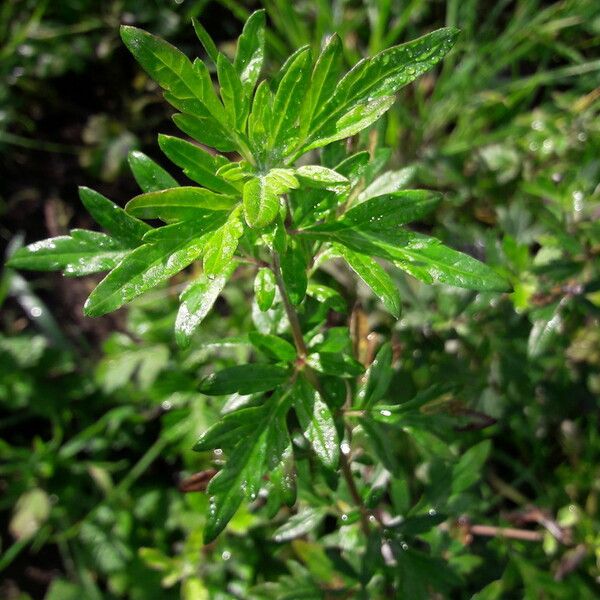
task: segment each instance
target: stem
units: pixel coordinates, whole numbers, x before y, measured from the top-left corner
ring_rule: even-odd
[[[281,271],[279,255],[275,251],[273,254],[273,269],[276,279],[276,283],[279,290],[290,325],[295,345],[301,360],[304,361],[308,353],[301,329],[297,313],[292,305],[286,290]]]
[[[275,251],[273,254],[273,269],[278,287],[291,328],[292,333],[295,344],[300,360],[303,362],[308,353],[302,332],[297,313],[289,299],[281,273],[281,269],[279,256]],[[350,463],[346,454],[342,451],[340,454],[340,461],[342,472],[350,493],[354,502],[359,507],[361,522],[361,527],[365,536],[368,536],[370,532],[368,511],[363,502],[352,474]],[[307,378],[323,398],[323,394],[317,374],[310,367],[306,366],[304,372]]]

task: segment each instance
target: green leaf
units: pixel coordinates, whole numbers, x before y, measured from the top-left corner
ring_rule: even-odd
[[[272,183],[266,175],[259,175],[246,182],[243,189],[243,202],[245,219],[249,226],[253,228],[260,228],[265,227],[274,221],[279,211],[280,203],[279,198]]]
[[[211,277],[203,274],[185,289],[180,298],[181,303],[177,315],[175,325],[175,335],[177,343],[182,347],[188,346],[192,335],[209,312],[231,276],[238,266],[236,261],[230,261],[217,276]]]
[[[371,198],[353,207],[344,214],[342,221],[360,229],[381,230],[389,230],[422,218],[432,211],[438,204],[441,198],[440,194],[435,193],[424,190],[404,190]]]
[[[286,381],[289,376],[289,369],[275,365],[257,364],[248,364],[230,367],[208,376],[200,383],[199,392],[208,395],[226,395],[235,393],[248,394],[272,390]]]
[[[315,531],[327,513],[321,507],[308,507],[289,519],[273,533],[273,540],[279,543],[287,542],[291,540]]]
[[[86,301],[83,312],[89,316],[99,316],[115,310],[152,288],[176,274],[197,259],[203,252],[206,234],[202,235],[196,229],[184,236],[178,235],[140,246],[129,254],[101,281]]]
[[[361,363],[349,355],[335,352],[317,352],[309,355],[306,360],[307,364],[319,372],[340,377],[355,377],[360,375],[364,372],[364,368]]]
[[[377,101],[385,97],[390,97],[403,87],[437,64],[453,46],[459,33],[456,28],[442,28],[405,44],[387,49],[372,57],[360,61],[344,76],[327,102],[322,105],[313,125],[317,137],[323,137],[323,131],[327,130],[345,114],[351,112],[356,105],[369,100]]]
[[[246,22],[241,35],[238,40],[236,55],[234,61],[234,66],[244,87],[246,96],[249,96],[257,81],[261,71],[264,59],[265,39],[265,10],[258,10],[253,13]]]
[[[549,349],[559,333],[563,323],[562,311],[565,303],[564,298],[561,302],[545,307],[541,312],[537,313],[528,337],[527,350],[528,356],[532,358],[539,358]]]
[[[339,460],[339,440],[334,420],[328,407],[318,394],[304,378],[299,378],[296,382],[293,389],[293,406],[304,435],[309,442],[316,455],[323,464],[331,468],[336,468]]]
[[[293,362],[296,358],[296,351],[293,345],[287,341],[275,335],[265,334],[253,331],[249,333],[249,338],[252,345],[269,357],[277,361],[288,362]]]
[[[221,532],[235,513],[244,498],[254,500],[261,485],[263,474],[268,470],[275,469],[289,450],[290,444],[285,421],[289,406],[288,394],[273,394],[261,408],[260,418],[254,421],[251,435],[238,436],[238,441],[225,466],[211,481],[208,487],[208,492],[211,496],[207,523],[204,532],[204,542],[209,543]]]
[[[135,197],[127,203],[125,210],[131,215],[145,219],[160,219],[168,221],[190,218],[194,213],[203,214],[208,210],[213,211],[221,211],[233,208],[237,202],[235,198],[197,187],[177,187],[160,191],[143,194]]]
[[[255,429],[258,422],[264,417],[265,405],[242,408],[226,414],[200,436],[193,448],[194,451],[201,452],[217,449],[232,448],[236,446],[240,440]]]
[[[253,98],[252,107],[248,120],[248,136],[255,156],[260,165],[266,160],[268,145],[268,140],[272,125],[272,114],[273,96],[270,90],[268,82],[264,80],[259,85]]]
[[[371,257],[355,252],[340,244],[334,246],[334,251],[342,257],[356,274],[364,281],[378,298],[380,298],[385,307],[396,319],[400,317],[401,303],[399,293],[393,281],[388,273]]]
[[[277,155],[285,153],[287,148],[297,142],[298,134],[295,126],[298,119],[307,87],[310,74],[310,65],[311,57],[310,48],[306,47],[297,52],[294,58],[285,70],[278,87],[273,101],[272,116],[269,146]]]
[[[241,219],[241,206],[237,206],[230,214],[226,222],[210,236],[206,244],[203,263],[204,272],[208,276],[220,274],[228,265],[235,254],[240,239],[244,232],[244,226]]]
[[[36,242],[15,251],[7,262],[7,266],[18,269],[46,271],[64,270],[66,276],[82,276],[113,269],[128,254],[129,250],[123,247],[122,243],[102,233],[75,229],[71,231],[71,236],[61,236]]]
[[[315,113],[319,112],[324,103],[328,101],[331,97],[338,81],[342,66],[342,44],[338,35],[334,33],[327,41],[317,60],[311,75],[310,85],[302,109],[301,126],[304,132],[309,131]]]
[[[179,184],[170,174],[142,152],[134,150],[128,154],[128,162],[135,179],[139,186],[143,192],[150,192],[177,187]]]
[[[360,387],[357,396],[357,407],[362,408],[369,409],[382,399],[386,393],[393,377],[392,360],[392,348],[390,343],[386,342],[379,350],[374,360],[368,369],[363,383]]]
[[[193,114],[174,114],[172,118],[176,126],[183,132],[195,140],[207,146],[223,152],[230,152],[238,150],[238,145],[231,133],[227,128],[216,121],[210,114],[207,109],[201,106],[195,107],[188,107],[184,104],[180,103],[179,111],[186,107],[189,110],[194,110]]]
[[[218,57],[219,52],[212,38],[206,30],[198,20],[192,17],[192,22],[197,36],[201,43],[205,51],[216,66]]]
[[[188,58],[176,48],[164,40],[140,29],[129,26],[121,26],[121,36],[125,44],[147,73],[166,91],[165,98],[181,110],[180,101],[194,101],[193,106],[203,105],[214,120],[224,123],[225,113],[217,98],[209,75],[204,64],[199,60],[193,65]]]
[[[89,188],[85,187],[79,187],[79,195],[81,200],[86,209],[95,220],[100,225],[110,233],[114,238],[130,247],[134,247],[140,244],[144,235],[152,229],[149,225],[135,218],[128,214],[121,208],[104,196]]]
[[[258,269],[254,282],[254,290],[256,302],[260,310],[264,312],[270,309],[275,298],[276,284],[275,275],[271,269],[266,267]]]
[[[322,188],[337,191],[342,190],[350,185],[350,182],[343,176],[331,169],[316,165],[307,165],[296,168],[295,173],[300,180],[310,187]]]
[[[303,300],[305,296],[308,283],[307,272],[307,263],[305,255],[299,243],[290,243],[284,255],[280,257],[281,265],[281,273],[289,298],[293,305],[298,306]]]
[[[243,94],[243,90],[242,83],[234,67],[223,54],[219,54],[217,64],[217,70],[220,87],[221,97],[226,110],[229,116],[231,127],[239,131],[244,131],[247,117],[249,112],[249,98]]]
[[[460,494],[476,483],[482,476],[482,470],[491,450],[491,444],[490,440],[485,440],[468,449],[461,457],[458,463],[454,466],[452,476],[452,494]]]
[[[160,134],[158,140],[160,148],[171,161],[182,169],[185,175],[202,186],[214,191],[228,195],[238,195],[237,189],[221,177],[215,175],[218,169],[229,162],[224,157],[212,155],[198,146],[179,138]]]
[[[270,518],[273,518],[278,511],[282,504],[284,504],[290,507],[296,503],[297,495],[296,474],[294,468],[294,460],[292,447],[290,443],[284,452],[280,462],[271,470],[269,479],[270,483],[268,506]]]
[[[345,139],[354,135],[371,125],[381,117],[392,105],[395,101],[394,96],[384,96],[384,97],[368,100],[356,105],[337,120],[328,122],[328,125],[321,128],[318,135],[313,136],[312,140],[308,142],[297,151],[294,156],[298,156],[307,152],[312,149],[324,146],[338,140]]]

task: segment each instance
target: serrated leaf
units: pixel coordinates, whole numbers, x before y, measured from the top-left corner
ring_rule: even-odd
[[[197,36],[201,43],[204,49],[207,54],[211,59],[216,66],[217,63],[218,56],[219,52],[212,38],[206,30],[198,20],[192,17],[192,22]]]
[[[211,277],[204,274],[194,281],[185,289],[180,298],[181,303],[177,315],[175,325],[175,335],[177,343],[183,347],[187,346],[192,335],[209,312],[231,276],[237,267],[237,261],[230,261],[217,276]]]
[[[335,352],[318,352],[309,355],[306,360],[307,364],[319,372],[340,377],[355,377],[364,373],[364,368],[361,363],[349,355]]]
[[[273,103],[269,147],[277,154],[285,154],[286,148],[292,145],[297,138],[297,133],[293,130],[300,113],[305,92],[307,88],[310,74],[310,63],[311,57],[310,48],[306,47],[297,52],[294,59],[287,67],[283,66],[284,72],[274,97]]]
[[[392,348],[390,343],[387,342],[382,345],[373,361],[369,367],[363,382],[360,387],[357,394],[357,407],[366,409],[370,408],[383,398],[389,387],[393,376],[392,361]]]
[[[130,252],[122,243],[100,232],[79,230],[72,230],[70,236],[60,236],[36,242],[15,251],[7,262],[7,266],[18,269],[46,271],[64,270],[66,276],[83,276],[112,269]]]
[[[343,54],[341,40],[337,34],[334,34],[329,37],[316,62],[311,75],[310,83],[302,109],[301,126],[304,132],[309,131],[315,113],[319,112],[324,103],[329,100],[335,88],[341,72]]]
[[[241,206],[238,206],[230,213],[226,222],[210,236],[206,243],[203,264],[204,273],[208,276],[220,274],[228,265],[235,254],[240,239],[244,232],[244,226],[241,219]]]
[[[275,276],[271,269],[267,268],[260,268],[257,272],[254,282],[254,291],[256,302],[260,310],[264,312],[270,309],[274,301],[276,289],[276,283]]]
[[[209,190],[197,187],[177,187],[169,189],[143,194],[135,197],[126,204],[125,209],[131,215],[145,219],[160,219],[166,221],[170,221],[182,219],[187,219],[196,212],[204,214],[207,210],[214,211],[221,211],[233,208],[238,201],[234,197],[216,193]]]
[[[79,195],[81,200],[86,209],[96,222],[109,232],[114,238],[130,247],[134,247],[140,244],[144,235],[152,229],[149,225],[135,218],[128,214],[121,208],[101,194],[87,187],[79,187]]]
[[[350,110],[335,121],[330,121],[327,126],[321,128],[318,135],[314,136],[312,140],[308,142],[297,151],[294,156],[298,156],[316,148],[324,146],[338,140],[341,140],[353,136],[374,123],[391,107],[395,100],[394,96],[384,96],[384,97],[368,100],[356,105]]]
[[[381,230],[389,230],[422,218],[435,209],[441,199],[442,195],[424,190],[402,190],[394,193],[373,197],[353,207],[344,214],[342,221],[360,229]]]
[[[257,10],[248,19],[245,24],[241,35],[238,40],[236,55],[234,61],[234,66],[243,84],[246,96],[249,96],[257,81],[261,71],[264,59],[265,39],[265,10]]]
[[[253,331],[249,333],[249,338],[252,345],[269,357],[277,361],[290,362],[294,361],[296,357],[296,351],[293,345],[280,337],[274,335],[261,333]]]
[[[306,257],[300,245],[296,243],[288,245],[287,249],[284,255],[280,257],[281,267],[281,272],[288,296],[293,305],[298,306],[303,300],[305,296],[308,283]]]
[[[316,455],[323,464],[331,468],[336,468],[339,458],[339,440],[334,420],[328,407],[318,394],[305,379],[299,378],[296,382],[293,389],[293,406],[304,435],[311,445]]]
[[[236,188],[215,173],[228,161],[224,157],[214,156],[196,145],[176,137],[160,134],[158,140],[160,148],[171,161],[182,169],[185,175],[202,186],[216,192],[228,195],[235,195],[239,193]]]
[[[361,60],[343,77],[328,102],[323,104],[317,116],[315,124],[320,130],[327,129],[327,124],[338,121],[340,116],[351,111],[354,106],[367,100],[376,100],[393,95],[402,87],[433,67],[444,57],[454,44],[458,35],[458,30],[454,28],[442,28],[402,45],[389,48],[372,57]]]
[[[220,91],[222,100],[229,117],[231,126],[239,131],[244,131],[247,117],[249,112],[249,98],[243,94],[243,90],[242,83],[234,67],[223,54],[219,54],[217,64],[217,70],[220,87]]]
[[[395,318],[399,318],[401,307],[400,295],[396,286],[387,272],[371,257],[355,252],[340,244],[336,244],[334,247],[335,252],[342,256],[351,268],[365,283],[382,302],[385,307]]]
[[[200,106],[193,107],[185,104],[187,103],[177,103],[182,107],[178,110],[193,110],[193,114],[174,114],[172,118],[176,126],[183,132],[195,140],[199,142],[222,152],[229,152],[238,150],[238,145],[226,127],[217,122],[210,114],[207,109]]]
[[[204,543],[209,543],[222,531],[236,511],[244,498],[254,499],[260,487],[264,472],[278,465],[289,447],[289,439],[284,421],[289,408],[289,398],[285,395],[275,394],[265,402],[259,421],[254,422],[252,434],[241,437],[230,456],[225,466],[211,481],[208,487],[208,492],[211,496],[207,522],[204,533]]]
[[[184,269],[201,255],[204,249],[205,237],[197,231],[190,231],[188,236],[177,236],[142,245],[127,255],[100,283],[85,302],[84,313],[89,316],[99,316],[115,310]]]
[[[243,202],[245,219],[249,226],[253,228],[260,228],[265,227],[274,221],[279,211],[279,198],[267,176],[263,175],[259,175],[246,182],[243,189]]]
[[[176,187],[180,184],[164,169],[142,152],[134,150],[128,154],[128,163],[136,181],[143,192],[151,192]]]
[[[286,542],[314,531],[319,525],[324,518],[326,513],[322,508],[308,507],[290,518],[273,533],[273,540],[279,543]]]
[[[296,168],[295,173],[299,179],[310,187],[322,188],[336,191],[349,187],[350,183],[344,176],[331,169],[316,165],[307,165]]]
[[[265,405],[260,405],[236,410],[226,414],[218,421],[203,433],[193,447],[193,451],[202,452],[217,449],[232,448],[238,444],[241,438],[255,429],[257,423],[259,423],[264,416],[265,410]]]
[[[289,376],[289,369],[277,365],[257,364],[247,364],[226,368],[203,379],[199,387],[200,392],[207,395],[226,395],[235,393],[248,394],[272,390],[286,381]]]
[[[140,29],[130,26],[121,26],[121,36],[125,44],[147,73],[164,89],[168,92],[165,97],[168,101],[188,101],[192,100],[197,104],[202,104],[215,120],[224,123],[224,110],[217,99],[209,76],[205,66],[200,61],[194,64],[179,50],[164,40]],[[172,102],[178,109],[180,104]]]

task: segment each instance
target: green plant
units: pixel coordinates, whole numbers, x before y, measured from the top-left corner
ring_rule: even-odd
[[[323,271],[332,259],[345,262],[377,296],[393,319],[399,317],[402,300],[392,277],[376,258],[399,268],[419,280],[493,292],[506,290],[504,278],[482,263],[404,225],[424,219],[441,200],[440,194],[419,190],[399,190],[384,177],[374,180],[383,163],[374,153],[353,150],[355,141],[392,106],[395,92],[441,61],[459,34],[454,28],[440,29],[407,44],[382,51],[341,76],[341,43],[333,34],[315,62],[308,46],[295,51],[272,81],[258,81],[264,56],[265,18],[261,10],[247,20],[232,63],[196,21],[195,30],[219,76],[220,96],[216,93],[206,64],[197,58],[193,63],[169,44],[137,28],[123,27],[122,39],[142,66],[165,89],[165,97],[179,112],[173,120],[184,133],[220,155],[178,137],[159,136],[160,149],[198,186],[183,185],[141,152],[131,153],[130,166],[143,192],[122,209],[98,193],[84,187],[79,192],[86,209],[109,234],[83,230],[32,244],[13,253],[8,265],[15,268],[62,271],[70,277],[110,271],[91,294],[83,310],[91,317],[114,311],[201,260],[202,269],[181,294],[174,335],[182,348],[193,344],[197,330],[236,270],[254,274],[255,330],[227,342],[248,347],[259,361],[220,369],[202,379],[197,390],[207,396],[230,396],[221,418],[202,435],[194,448],[200,452],[225,452],[227,460],[207,486],[210,503],[202,538],[209,544],[221,533],[245,500],[255,501],[262,489],[266,515],[273,518],[283,505],[294,506],[299,488],[310,505],[276,530],[274,540],[284,542],[305,534],[328,514],[338,514],[342,523],[358,522],[363,538],[363,556],[342,583],[346,589],[401,589],[412,597],[422,596],[429,585],[443,590],[457,583],[454,574],[438,559],[404,546],[406,538],[420,536],[444,519],[433,509],[421,514],[426,503],[441,502],[446,488],[432,489],[407,520],[395,520],[377,509],[383,494],[390,493],[400,514],[410,508],[401,467],[386,450],[387,435],[406,433],[425,446],[441,444],[436,434],[452,418],[422,411],[443,393],[438,389],[402,403],[395,402],[392,344],[383,344],[374,358],[353,344],[349,324],[355,316],[337,290],[323,282]],[[490,449],[485,441],[468,452],[451,473],[453,495],[468,488]],[[296,548],[318,576],[319,562],[329,560],[322,549],[298,542]],[[373,469],[355,474],[353,456]],[[298,584],[280,580],[278,590]],[[146,221],[163,220],[164,226],[152,227]],[[424,580],[423,572],[434,568],[437,572]]]

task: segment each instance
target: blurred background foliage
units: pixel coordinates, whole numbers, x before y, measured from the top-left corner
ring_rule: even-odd
[[[395,566],[404,598],[596,598],[600,591],[600,432],[598,427],[600,384],[600,4],[595,0],[362,0],[264,0],[272,29],[268,42],[271,68],[305,42],[317,49],[326,35],[337,30],[344,40],[348,68],[362,57],[444,25],[457,25],[464,33],[442,67],[403,90],[401,100],[362,142],[390,173],[374,181],[379,188],[427,187],[446,194],[436,215],[418,226],[504,271],[515,291],[501,296],[423,285],[397,273],[403,300],[403,317],[394,323],[352,279],[332,271],[331,280],[353,306],[354,347],[364,361],[382,341],[392,340],[397,367],[388,400],[395,405],[419,396],[412,426],[401,431],[381,423],[380,444],[365,444],[359,459],[366,469],[380,469],[381,486],[369,490],[365,501],[383,500],[392,515],[406,516],[406,560]],[[314,475],[314,487],[301,489],[296,533],[270,525],[262,502],[239,512],[227,533],[209,547],[201,544],[205,495],[180,491],[180,480],[218,463],[219,457],[193,453],[190,446],[223,408],[195,392],[199,376],[217,363],[228,365],[247,357],[247,347],[219,342],[254,327],[264,330],[277,326],[277,315],[264,316],[249,307],[248,276],[229,287],[192,347],[182,352],[174,344],[172,328],[182,277],[111,317],[84,319],[80,310],[93,282],[3,271],[1,280],[0,415],[0,597],[9,599],[132,598],[315,598],[386,597],[377,580],[377,561],[365,549],[343,491],[329,489],[326,475]],[[118,37],[118,24],[133,23],[168,38],[191,54],[201,52],[189,19],[198,16],[227,53],[255,2],[191,0],[5,0],[0,8],[0,231],[5,254],[24,243],[89,223],[77,200],[77,185],[86,183],[122,203],[135,193],[135,183],[125,167],[128,151],[139,148],[163,164],[155,143],[157,132],[172,133],[168,109],[157,90],[125,52]],[[527,531],[524,539],[499,535],[497,526]],[[375,574],[359,595],[348,582]],[[446,427],[447,415],[462,418],[462,427]]]

